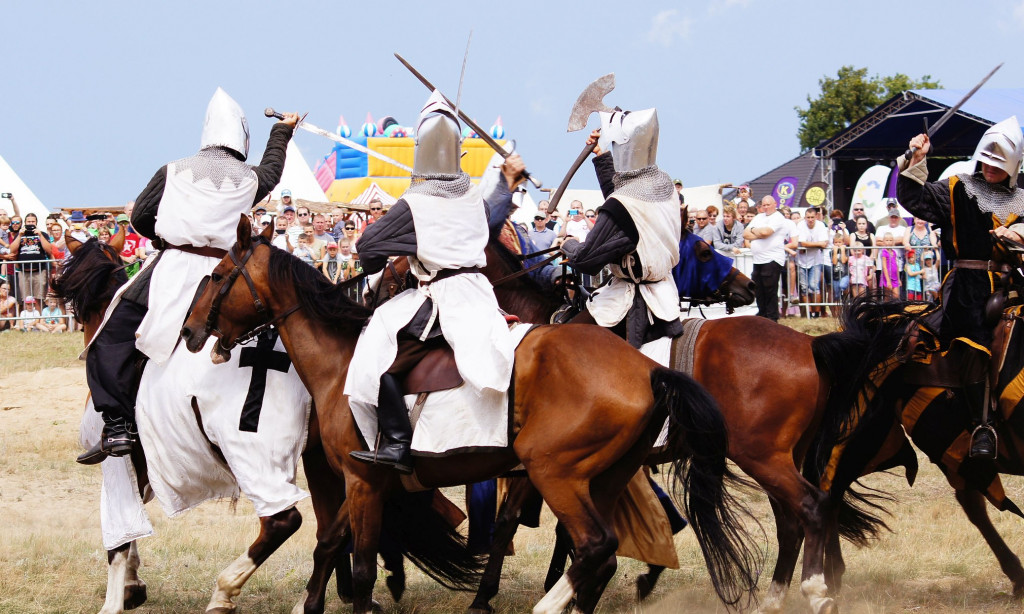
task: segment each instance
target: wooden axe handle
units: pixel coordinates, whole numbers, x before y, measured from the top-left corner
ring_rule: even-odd
[[[594,149],[595,144],[587,143],[583,150],[574,162],[554,193],[549,202],[549,212],[556,209],[562,195],[567,188],[569,183],[580,167]]]

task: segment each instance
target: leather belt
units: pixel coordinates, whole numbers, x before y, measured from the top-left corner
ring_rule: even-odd
[[[988,260],[957,259],[953,265],[954,268],[989,271],[994,272],[1008,273],[1012,270],[1009,265]]]
[[[210,246],[197,247],[190,245],[180,245],[166,244],[166,249],[173,249],[196,255],[220,259],[224,258],[227,254],[227,250]]]
[[[479,267],[465,267],[467,268],[451,269],[445,269],[437,272],[434,278],[423,283],[423,285],[428,285],[432,283],[459,275],[471,273],[479,273],[481,272]]]

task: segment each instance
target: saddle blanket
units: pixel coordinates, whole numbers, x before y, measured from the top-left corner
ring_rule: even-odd
[[[428,393],[420,409],[415,407],[418,395],[410,394],[405,397],[413,427],[412,452],[420,456],[438,456],[508,447],[511,441],[511,425],[508,393],[499,393],[492,390],[478,390],[464,384],[456,388]],[[349,404],[365,442],[372,448],[377,436],[377,417],[375,407],[349,397]],[[533,325],[515,324],[510,331],[514,347],[518,347]]]
[[[234,348],[229,361],[218,365],[211,363],[210,350],[216,339],[212,337],[200,352],[194,354],[179,346],[163,366],[150,362],[142,376],[136,407],[138,428],[147,459],[150,484],[166,515],[174,517],[210,499],[237,498],[240,492],[252,502],[258,517],[269,516],[289,508],[308,495],[295,484],[297,465],[305,445],[312,401],[286,354],[276,331],[268,331],[252,346]],[[193,398],[200,412],[198,417],[192,408]]]
[[[108,457],[101,464],[102,478],[100,502],[100,523],[103,542],[105,550],[112,550],[137,539],[152,535],[154,530],[144,506],[152,497],[151,490],[147,489],[147,498],[145,502],[140,494],[134,466],[128,457]],[[83,450],[89,450],[100,440],[103,424],[100,414],[96,412],[90,395],[87,399],[80,427],[79,442]]]

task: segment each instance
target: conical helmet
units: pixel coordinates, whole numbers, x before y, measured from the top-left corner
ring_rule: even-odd
[[[455,113],[439,91],[434,90],[421,112],[416,132],[413,169],[413,175],[448,174],[457,174],[461,172],[461,138],[460,127]]]
[[[208,105],[203,127],[200,149],[204,149],[216,146],[226,147],[241,154],[243,159],[247,158],[249,145],[249,129],[244,112],[238,103],[233,99],[222,89],[218,87]]]
[[[615,171],[620,172],[635,170],[656,164],[659,129],[656,108],[637,111],[618,111],[601,113],[602,126],[599,144],[604,150],[611,149]]]
[[[1017,177],[1019,172],[1024,152],[1024,135],[1015,115],[988,128],[979,143],[972,159],[975,163],[975,172],[979,168],[977,163],[984,163],[1003,170],[1010,176],[1010,187],[1016,186]]]

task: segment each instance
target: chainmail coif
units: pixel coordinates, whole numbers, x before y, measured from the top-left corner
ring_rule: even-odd
[[[1002,184],[992,184],[987,182],[980,173],[958,175],[968,195],[976,200],[979,210],[994,214],[1004,223],[1012,213],[1024,217],[1024,190],[1008,187]]]
[[[413,175],[411,184],[406,193],[425,195],[449,199],[463,196],[472,186],[469,175],[464,172],[454,174],[435,174]]]
[[[193,156],[173,162],[175,176],[187,170],[192,170],[192,183],[195,184],[204,179],[209,179],[217,189],[221,188],[226,180],[231,182],[235,188],[239,187],[243,181],[255,179],[255,175],[250,166],[240,160],[223,148],[219,147],[210,147],[199,151]]]
[[[675,192],[671,177],[666,173],[662,171],[655,164],[640,169],[618,173],[617,171],[613,176],[614,192],[619,194],[646,202],[661,202],[670,198]]]

